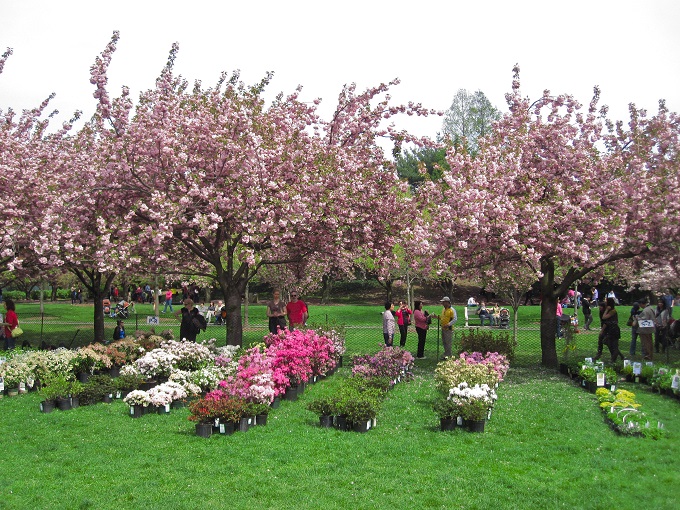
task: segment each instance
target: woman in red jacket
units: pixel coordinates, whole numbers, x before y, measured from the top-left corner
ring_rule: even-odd
[[[6,310],[7,310],[4,321],[2,324],[4,326],[5,346],[5,350],[14,349],[15,347],[15,338],[12,337],[12,330],[18,326],[18,318],[15,311],[15,305],[12,299],[7,299],[4,303]]]

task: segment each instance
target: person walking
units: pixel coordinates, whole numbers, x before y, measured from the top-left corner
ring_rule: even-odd
[[[173,293],[172,289],[167,289],[165,293],[165,299],[164,308],[161,313],[166,313],[168,308],[170,309],[170,312],[173,312],[172,300],[173,298]]]
[[[619,356],[624,359],[623,354],[619,351],[620,329],[618,323],[618,314],[616,308],[615,309],[616,302],[615,298],[607,297],[605,303],[605,309],[602,318],[602,330],[601,334],[603,338],[603,342],[607,345],[611,355],[611,363],[615,363],[615,362]]]
[[[2,323],[4,327],[5,344],[4,346],[5,350],[10,350],[16,348],[16,340],[12,335],[12,331],[19,325],[14,302],[12,299],[5,299],[4,304],[6,311],[5,317]]]
[[[267,303],[266,313],[269,320],[269,330],[271,334],[277,334],[286,329],[286,307],[280,297],[280,291],[278,288],[273,290],[273,299]]]
[[[666,304],[666,300],[661,296],[658,300],[657,308],[656,310],[655,325],[656,329],[654,335],[655,353],[665,353],[667,346],[667,333],[669,322],[669,311]]]
[[[400,347],[405,347],[408,329],[409,324],[410,326],[412,311],[408,308],[408,304],[400,301],[400,308],[396,311],[397,323],[400,333]]]
[[[638,325],[637,318],[641,312],[640,304],[636,301],[633,305],[631,309],[630,316],[627,322],[627,325],[631,326],[631,342],[629,352],[630,357],[636,355],[636,348],[638,333]],[[643,355],[644,357],[644,349],[642,349]]]
[[[417,359],[425,359],[424,353],[424,349],[426,341],[427,331],[429,327],[429,323],[428,318],[429,314],[425,311],[423,311],[423,306],[422,301],[415,301],[413,313],[415,328],[418,338],[417,353],[416,355]]]
[[[451,306],[450,297],[446,296],[439,301],[442,303],[443,307],[442,313],[438,316],[442,331],[442,341],[444,349],[444,358],[448,358],[452,356],[453,327],[457,319],[456,312]]]
[[[640,337],[642,345],[643,359],[647,361],[652,361],[653,359],[654,348],[652,338],[652,336],[655,331],[655,324],[654,322],[656,315],[654,307],[651,304],[648,296],[642,303],[644,307],[640,314],[637,315],[638,329],[638,333]]]
[[[385,310],[382,314],[383,320],[383,331],[384,341],[386,346],[391,347],[393,343],[395,331],[395,317],[393,309],[393,304],[388,301],[385,304]]]
[[[181,314],[180,334],[180,338],[192,342],[196,342],[196,337],[199,331],[199,330],[194,323],[193,319],[200,314],[194,306],[193,300],[188,298],[183,301],[184,307],[173,314],[179,319]]]
[[[586,297],[584,295],[581,302],[582,306],[582,310],[584,317],[584,328],[589,331],[593,319],[592,316],[591,305],[590,300]]]
[[[293,291],[291,294],[291,301],[286,306],[286,312],[288,319],[290,331],[292,331],[296,328],[304,326],[308,317],[308,309],[306,305],[299,297],[297,292]]]

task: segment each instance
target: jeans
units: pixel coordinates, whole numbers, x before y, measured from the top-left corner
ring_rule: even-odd
[[[15,338],[10,336],[11,337],[4,337],[4,350],[10,350],[15,348],[16,346],[16,340]]]
[[[384,337],[384,341],[386,346],[391,346],[393,345],[393,341],[394,335],[393,333],[383,333]]]
[[[491,326],[493,321],[491,316],[488,314],[480,314],[479,317],[480,318],[481,326],[485,326],[484,325],[485,320],[488,320],[489,324],[489,326]]]
[[[426,339],[427,331],[428,330],[416,327],[416,332],[418,336],[417,357],[422,358],[424,355],[424,350]]]
[[[163,312],[164,314],[167,310],[169,306],[171,313],[173,310],[172,301],[171,299],[167,299],[165,302]]]

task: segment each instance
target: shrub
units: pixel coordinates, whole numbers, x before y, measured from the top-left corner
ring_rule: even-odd
[[[338,399],[334,396],[323,396],[315,399],[307,403],[306,408],[318,416],[329,416],[337,414],[337,403]]]
[[[470,352],[479,352],[483,353],[492,352],[496,352],[505,356],[511,361],[514,357],[514,350],[517,344],[508,331],[500,333],[487,330],[471,329],[462,333],[460,339],[460,350]]]

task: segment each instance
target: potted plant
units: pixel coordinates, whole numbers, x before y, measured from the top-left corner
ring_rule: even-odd
[[[132,390],[123,398],[123,402],[130,406],[130,416],[134,418],[138,418],[145,414],[145,411],[151,403],[151,397],[146,391],[138,390]]]
[[[215,406],[216,402],[214,399],[200,398],[193,401],[189,404],[189,409],[190,413],[188,419],[197,423],[196,424],[195,428],[197,436],[206,438],[210,437],[212,434],[213,423],[216,417],[216,411]]]
[[[352,424],[353,429],[358,432],[367,432],[370,428],[371,422],[379,410],[381,403],[381,397],[378,391],[374,389],[368,389],[362,392],[357,392],[355,398],[345,402],[344,413],[348,422]]]
[[[79,401],[80,395],[83,389],[83,384],[76,380],[70,382],[69,395],[70,395],[71,405],[72,408],[76,408],[79,407]]]
[[[597,371],[596,367],[592,366],[587,366],[580,370],[579,374],[583,381],[583,386],[588,389],[591,393],[595,393],[597,386]]]
[[[486,419],[489,411],[488,404],[482,400],[473,399],[464,405],[461,411],[467,425],[469,431],[474,432],[484,432]]]
[[[319,417],[320,427],[333,427],[333,416],[337,411],[337,398],[330,396],[322,396],[311,401],[306,404],[306,409],[316,414]]]
[[[255,418],[255,425],[266,425],[268,414],[271,409],[269,405],[262,403],[258,402],[254,402],[247,405],[248,409],[247,414],[252,414]]]
[[[80,397],[80,404],[87,405],[105,401],[111,402],[116,389],[110,376],[108,375],[94,375],[89,378],[88,382],[84,384]]]
[[[228,396],[215,401],[213,406],[214,417],[219,419],[219,432],[225,434],[230,434],[237,429],[241,431],[247,431],[249,427],[253,424],[254,420],[252,416],[249,418],[246,414],[248,406],[244,399],[238,397]]]
[[[58,399],[65,400],[68,398],[70,385],[65,376],[61,375],[56,375],[46,378],[40,391],[40,395],[45,399],[41,403],[41,411],[48,413],[52,411],[57,404]],[[61,404],[60,409],[65,410],[70,409],[70,401],[68,408],[65,404]]]
[[[114,384],[116,391],[116,398],[123,398],[131,391],[139,389],[144,380],[142,376],[136,373],[124,373],[113,379]]]
[[[440,419],[440,427],[442,431],[453,430],[456,426],[458,416],[462,416],[461,411],[461,407],[459,403],[453,399],[440,395],[435,400],[433,404],[433,409]]]

